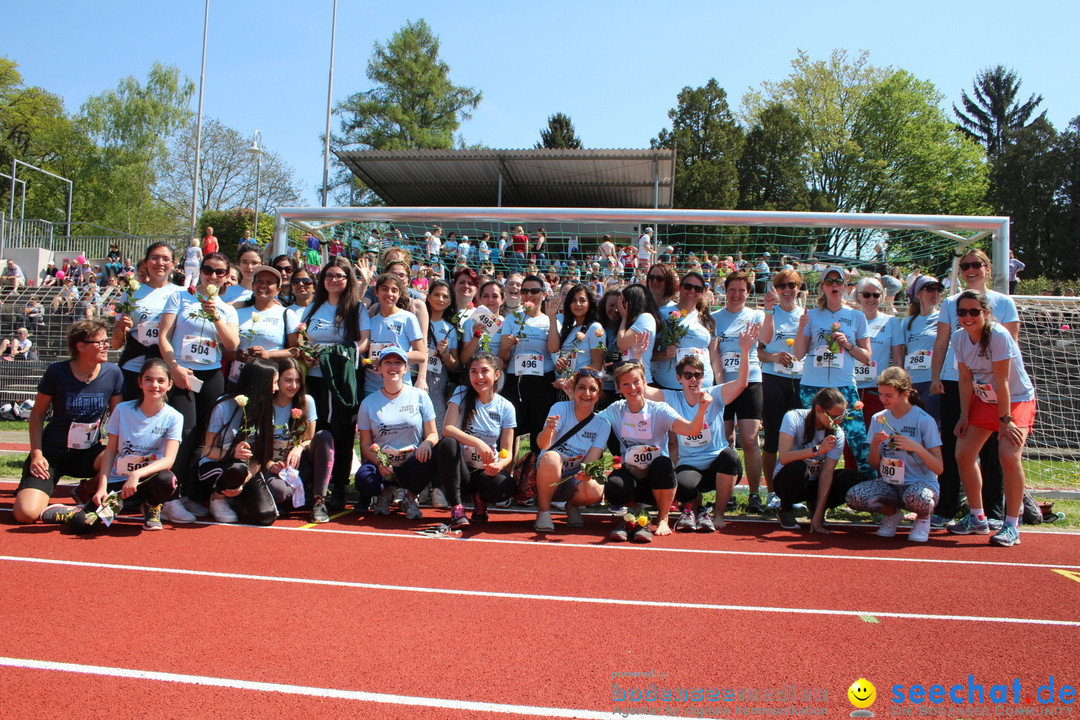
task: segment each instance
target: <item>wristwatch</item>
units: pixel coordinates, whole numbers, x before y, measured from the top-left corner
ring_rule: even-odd
[[[1000,422],[1004,424],[1004,423],[1008,423],[1012,422],[1013,418],[1012,418],[1011,414],[1005,414],[999,418]]]

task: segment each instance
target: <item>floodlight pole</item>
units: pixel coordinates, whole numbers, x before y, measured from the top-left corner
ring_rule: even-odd
[[[261,132],[257,129],[254,134],[252,144],[247,151],[256,157],[257,163],[257,171],[255,201],[254,235],[256,243],[258,242],[259,204],[261,188],[261,169],[262,151],[259,145],[261,138]]]
[[[326,207],[328,203],[328,191],[330,156],[330,139],[334,70],[336,31],[336,24],[338,1],[334,0],[333,8],[331,42],[326,121],[324,144],[324,160],[322,194],[322,206]]]
[[[196,135],[195,162],[193,177],[193,193],[192,198],[190,228],[192,237],[197,237],[196,231],[199,188],[201,165],[201,134],[203,114],[206,56],[208,33],[208,24],[210,0],[206,0],[204,12],[204,30],[202,50]]]

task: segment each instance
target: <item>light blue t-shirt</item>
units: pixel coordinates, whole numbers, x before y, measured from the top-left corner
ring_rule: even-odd
[[[872,418],[868,435],[873,436],[882,430],[890,434],[889,426],[897,433],[909,437],[927,449],[932,449],[943,445],[937,426],[937,422],[923,409],[913,406],[902,418],[898,418],[887,410],[876,413]],[[885,440],[879,447],[880,457],[902,460],[904,465],[904,485],[920,481],[932,484],[935,490],[940,492],[937,475],[930,471],[922,459],[912,453],[891,447],[889,441]],[[889,428],[879,422],[878,417],[882,417],[888,422]]]
[[[222,292],[222,299],[227,303],[233,303],[245,301],[251,298],[253,294],[252,290],[244,288],[241,284],[227,286]]]
[[[164,457],[168,440],[182,441],[183,432],[183,415],[167,404],[153,416],[147,417],[139,407],[139,399],[119,403],[109,417],[107,428],[110,437],[115,435],[118,439],[116,459],[113,467],[108,468],[108,482],[125,482],[129,472]]]
[[[744,307],[740,312],[734,313],[723,307],[711,315],[716,325],[716,335],[718,339],[717,351],[723,372],[723,381],[730,381],[738,378],[740,358],[739,337],[749,325],[762,323],[764,319],[763,311]],[[761,369],[756,342],[749,352],[749,361],[750,365],[748,382],[761,382]]]
[[[553,451],[559,453],[562,459],[562,468],[564,476],[578,471],[585,456],[592,448],[605,449],[610,430],[608,422],[598,415],[594,415],[584,427],[558,444],[540,453]],[[558,441],[580,422],[575,416],[574,401],[566,401],[553,404],[547,417],[560,416],[552,437],[552,442]]]
[[[306,333],[312,344],[318,347],[343,344],[345,340],[345,333],[344,329],[336,318],[337,306],[326,302],[313,312],[313,305],[309,305],[301,316],[301,321],[307,324]],[[361,306],[358,311],[357,332],[357,337],[370,327],[370,320],[365,309]],[[317,365],[307,369],[307,375],[315,377],[321,377],[321,368]]]
[[[936,339],[940,312],[936,309],[925,315],[906,317],[899,321],[904,349],[903,367],[909,374],[913,383],[929,383],[932,378],[932,360],[933,350]]]
[[[597,414],[608,423],[612,431],[620,442],[624,454],[631,448],[637,446],[651,446],[656,448],[655,456],[668,456],[667,436],[675,422],[680,419],[679,414],[668,403],[646,400],[641,412],[635,413],[630,411],[626,400],[619,400]],[[629,458],[624,458],[629,463]]]
[[[899,320],[894,316],[881,313],[874,320],[866,322],[869,335],[871,348],[871,364],[867,365],[856,363],[854,369],[854,375],[857,387],[863,389],[875,387],[877,378],[885,368],[891,366],[892,348],[902,344],[901,330]]]
[[[765,344],[765,351],[771,354],[786,352],[794,356],[793,345],[787,345],[788,339],[795,341],[799,321],[805,310],[796,304],[789,313],[776,304],[773,315],[774,331],[772,340]],[[766,362],[761,364],[761,372],[765,374],[787,377],[801,377],[801,363],[789,368],[773,362]]]
[[[713,401],[706,410],[705,421],[701,433],[694,436],[685,436],[676,434],[679,448],[678,466],[687,465],[699,470],[705,470],[728,445],[725,432],[723,416],[725,406],[722,397],[722,384],[705,389],[712,396]],[[696,416],[697,408],[687,402],[683,391],[665,390],[663,399],[683,418],[690,419]]]
[[[133,297],[137,308],[131,316],[133,326],[128,335],[137,342],[148,347],[158,345],[160,317],[170,297],[184,289],[179,286],[167,282],[162,288],[155,288],[143,283],[132,297],[126,292],[123,296],[124,302]],[[128,360],[121,368],[136,373],[141,370],[146,357],[138,356]]]
[[[603,330],[598,322],[594,322],[586,328],[578,327],[570,332],[561,347],[561,353],[568,357],[573,356],[570,365],[571,371],[575,372],[591,363],[592,351],[600,346],[603,339]],[[556,353],[551,356],[553,363],[559,357],[560,353]],[[557,329],[561,332],[561,321],[557,320]],[[600,336],[596,335],[599,330]],[[579,334],[585,336],[580,338]]]
[[[368,395],[362,402],[358,413],[357,428],[371,432],[373,442],[378,444],[393,457],[396,451],[411,451],[424,440],[423,422],[435,421],[434,408],[429,395],[411,386],[404,386],[395,398],[389,398],[380,390]],[[403,452],[402,461],[411,452]]]
[[[702,386],[711,386],[714,380],[709,347],[713,337],[708,329],[702,324],[698,310],[694,310],[679,320],[679,326],[687,329],[686,335],[678,341],[675,358],[651,362],[652,376],[656,383],[666,389],[680,389],[677,374],[677,367],[682,358],[691,354],[698,356],[704,366],[705,375]],[[679,309],[673,304],[664,308],[661,312],[662,319],[668,317],[671,311]],[[658,350],[667,350],[659,346]]]
[[[376,363],[380,349],[393,345],[406,354],[414,341],[423,339],[420,324],[416,316],[411,312],[398,309],[388,317],[384,317],[381,312],[376,312],[375,316],[370,318],[370,336],[369,357]],[[375,370],[374,364],[366,368],[364,388],[365,392],[370,394],[383,387],[383,379]],[[411,385],[411,375],[405,371],[404,376],[405,385]]]
[[[992,290],[988,290],[984,293],[990,306],[993,317],[999,323],[1019,322],[1019,316],[1015,303],[1010,296]],[[950,340],[961,328],[955,313],[959,292],[947,298],[942,302],[939,313],[938,322],[946,325],[950,334]],[[944,381],[957,381],[959,377],[954,349],[950,343],[941,372],[940,379]]]
[[[294,439],[290,430],[293,426],[293,420],[291,414],[293,408],[291,403],[285,406],[274,405],[274,461],[285,461],[294,443]],[[305,411],[303,427],[305,431],[308,424],[315,423],[317,419],[317,412],[313,398],[309,395],[305,395]]]
[[[526,376],[542,375],[554,371],[554,363],[551,355],[547,350],[547,341],[551,319],[548,315],[541,314],[535,317],[524,316],[524,326],[516,315],[510,314],[504,320],[498,340],[501,344],[503,334],[516,336],[519,342],[512,348],[506,372],[511,375]],[[499,347],[493,341],[492,348]]]
[[[231,396],[216,403],[212,410],[207,426],[207,431],[218,436],[219,442],[219,447],[227,452],[232,446],[239,429],[243,425],[244,412]],[[212,462],[221,462],[211,460],[204,454],[199,461],[200,465]],[[253,442],[254,432],[248,438],[248,443]]]
[[[849,342],[854,343],[868,337],[866,318],[860,310],[843,307],[835,312],[816,308],[806,311],[810,319],[803,334],[809,340],[807,352],[803,359],[804,369],[802,384],[808,387],[854,387],[854,360],[850,353],[842,349],[835,356],[828,351],[827,342],[835,331],[844,332]],[[839,326],[838,330],[831,329],[834,324]]]
[[[805,421],[812,409],[796,409],[785,412],[779,432],[793,438],[791,450],[802,450],[821,445],[826,436],[826,429],[816,429],[812,439],[808,442],[803,441]],[[842,428],[838,427],[834,430],[838,443],[827,453],[822,453],[804,461],[808,467],[811,478],[817,478],[822,464],[827,457],[838,461],[843,455],[845,436]],[[778,474],[784,465],[778,461],[774,473],[774,477]]]
[[[516,428],[516,412],[510,401],[496,393],[491,402],[484,404],[477,400],[474,404],[474,411],[470,417],[466,418],[459,414],[458,426],[464,433],[480,439],[497,452],[499,448],[499,440],[503,430]],[[461,410],[467,389],[459,386],[448,402],[456,406]],[[466,455],[466,462],[472,467],[482,467],[477,455],[472,452],[473,448],[462,448]]]
[[[170,339],[175,351],[175,359],[181,367],[196,370],[220,369],[222,353],[215,323],[195,315],[203,308],[196,296],[183,292],[172,294],[167,300],[162,314],[175,314],[174,328]],[[223,302],[219,296],[214,298],[214,304],[219,317],[229,324],[237,325],[237,311],[231,306]]]
[[[648,333],[649,340],[645,346],[644,357],[631,357],[631,351],[622,352],[623,361],[636,360],[643,363],[646,384],[650,384],[652,380],[651,356],[658,337],[656,318],[650,312],[642,312],[628,329],[638,332]]]
[[[296,332],[299,321],[296,315],[276,302],[264,311],[257,311],[254,305],[237,309],[240,337],[238,349],[245,350],[251,347],[260,346],[267,350],[283,349],[286,345],[287,335]],[[253,322],[253,316],[258,316],[257,321]]]
[[[950,345],[956,353],[957,361],[965,364],[971,372],[976,386],[976,395],[985,402],[996,404],[996,394],[993,390],[993,362],[1010,359],[1009,391],[1011,402],[1021,402],[1035,399],[1034,388],[1026,371],[1021,353],[1017,343],[1002,325],[994,323],[987,353],[983,351],[978,341],[972,341],[966,330],[959,330],[953,334]]]

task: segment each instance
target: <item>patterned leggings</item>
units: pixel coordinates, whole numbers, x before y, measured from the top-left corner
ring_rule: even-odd
[[[846,497],[846,504],[854,511],[879,512],[882,506],[888,506],[913,512],[920,517],[928,517],[936,507],[939,495],[930,483],[919,481],[901,486],[887,483],[878,479],[860,483],[849,490]]]
[[[859,398],[857,389],[853,386],[835,388],[846,398],[848,410],[844,419],[840,424],[844,432],[846,445],[853,453],[860,473],[867,479],[875,478],[876,474],[868,463],[869,447],[866,437],[866,429],[863,418],[862,411],[854,409],[855,405]],[[813,386],[801,385],[799,389],[800,397],[805,408],[812,408],[814,396],[823,388]]]

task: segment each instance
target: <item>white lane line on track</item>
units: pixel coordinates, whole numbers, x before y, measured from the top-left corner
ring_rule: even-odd
[[[591,710],[507,704],[400,695],[295,685],[193,675],[15,658],[0,657],[0,666],[28,669],[85,674],[117,678],[135,679],[244,690],[388,704],[498,713],[566,718],[611,719],[613,713]]]
[[[435,588],[307,578],[295,578],[172,568],[9,556],[0,555],[0,561],[180,575],[215,578],[399,592],[491,598],[622,606],[721,611],[735,611],[832,616],[868,616],[904,619],[977,622],[1074,627],[1080,627],[1080,621],[1072,621],[1048,619],[890,612],[865,609],[841,609],[753,606],[705,603],[684,603],[669,601],[552,595],[474,590],[455,588]]]

